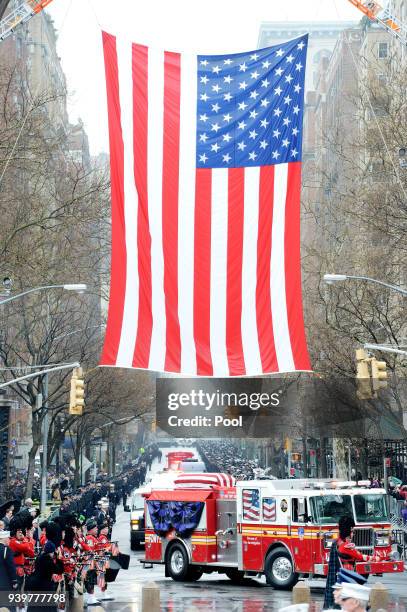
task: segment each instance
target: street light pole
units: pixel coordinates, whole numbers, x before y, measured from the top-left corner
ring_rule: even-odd
[[[75,291],[81,293],[87,290],[87,284],[79,283],[81,284],[64,284],[50,285],[32,288],[23,292],[6,298],[0,301],[0,305],[4,304],[34,292],[51,289],[57,288],[61,288],[65,290],[71,291]]]
[[[384,345],[365,343],[363,348],[370,350],[377,350],[382,352],[386,352],[404,355],[407,355],[407,351],[396,348],[391,347]]]
[[[40,510],[41,514],[44,514],[46,508],[47,494],[46,496],[47,488],[47,463],[48,441],[48,429],[49,425],[48,408],[48,373],[45,373],[43,381],[43,404],[42,409],[45,410],[43,421],[43,455],[41,479],[41,493]]]
[[[396,285],[394,285],[365,276],[361,276],[344,274],[325,274],[322,279],[329,284],[332,284],[336,282],[342,282],[349,279],[354,280],[361,280],[374,283],[391,289],[400,293],[405,296],[407,296],[407,290],[404,289]]]
[[[11,385],[17,382],[31,378],[34,378],[42,374],[47,374],[51,372],[59,371],[65,369],[72,369],[76,367],[80,367],[80,362],[74,362],[72,363],[65,364],[58,366],[54,367],[44,370],[36,371],[31,373],[11,380],[4,383],[0,384],[0,389]]]

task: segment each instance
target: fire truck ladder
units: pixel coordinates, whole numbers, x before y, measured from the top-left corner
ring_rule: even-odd
[[[0,41],[4,40],[5,38],[13,33],[16,27],[26,22],[34,16],[42,11],[52,0],[25,0],[3,18],[0,21]]]
[[[403,44],[407,46],[407,26],[393,13],[390,1],[385,9],[380,4],[374,0],[349,0],[352,4],[367,16],[370,20],[379,24],[395,37]]]

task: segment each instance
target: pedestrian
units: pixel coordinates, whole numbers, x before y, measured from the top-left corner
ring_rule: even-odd
[[[10,538],[9,545],[14,555],[14,560],[16,567],[17,578],[19,586],[22,586],[24,582],[25,571],[28,563],[25,558],[27,557],[31,559],[35,556],[35,542],[31,535],[32,521],[32,517],[24,515],[26,513],[16,514],[10,522]]]
[[[109,489],[110,489],[108,494],[107,497],[109,501],[109,514],[114,524],[116,521],[116,515],[117,497],[117,493],[116,493],[114,484],[111,484]]]
[[[401,517],[403,521],[404,524],[407,524],[407,500],[405,500],[403,506],[401,510]]]
[[[337,583],[337,576],[341,566],[339,557],[337,549],[337,544],[335,540],[332,543],[329,558],[328,567],[328,571],[325,589],[324,599],[324,603],[323,610],[334,609],[340,609],[340,607],[335,599],[335,593],[333,590],[335,583]]]
[[[9,527],[10,522],[13,516],[13,505],[6,510],[6,511],[3,517],[2,518],[3,523],[4,523],[6,529],[10,528]]]
[[[365,577],[353,571],[340,567],[334,584],[330,584],[329,589],[331,593],[332,597],[327,597],[327,592],[325,592],[325,597],[323,610],[327,612],[332,610],[341,609],[341,595],[343,587],[348,584],[355,585],[365,585],[367,581]],[[329,572],[326,587],[326,591],[328,590]]]
[[[99,543],[97,535],[98,529],[96,520],[92,519],[88,519],[86,522],[87,535],[79,540],[80,547],[86,552],[92,553],[97,552],[100,543]],[[99,602],[95,596],[94,591],[97,581],[97,574],[94,568],[89,567],[86,573],[84,584],[86,592],[84,599],[84,605],[86,606],[99,604]]]
[[[58,585],[53,576],[63,575],[64,567],[62,561],[56,558],[56,548],[53,542],[48,540],[44,547],[44,551],[36,559],[34,573],[26,579],[26,591],[37,591],[56,592]],[[43,606],[28,606],[28,612],[43,612]],[[47,606],[47,610],[57,612],[58,606],[56,605],[51,607]]]
[[[124,509],[127,503],[127,494],[128,496],[127,488],[128,490],[127,478],[125,477],[123,481],[122,488],[122,495],[123,507]]]
[[[17,578],[16,569],[14,561],[14,555],[9,546],[10,532],[1,530],[0,533],[0,591],[12,591],[17,589]]]
[[[53,488],[52,491],[52,495],[51,493],[52,499],[56,502],[60,502],[61,500],[61,493],[59,485],[56,483]]]
[[[355,545],[352,540],[355,523],[352,517],[347,515],[345,515],[340,518],[338,525],[339,531],[339,537],[337,541],[337,548],[340,561],[343,566],[347,569],[354,570],[356,562],[365,561],[363,562],[376,560],[376,557],[371,555],[364,555],[357,550]]]
[[[348,612],[363,612],[367,609],[369,600],[370,592],[371,589],[363,585],[355,584],[345,584],[341,590],[340,599],[343,611]]]
[[[20,511],[25,510],[31,510],[29,509],[33,508],[33,501],[31,498],[27,498],[24,503],[25,504],[21,507]]]

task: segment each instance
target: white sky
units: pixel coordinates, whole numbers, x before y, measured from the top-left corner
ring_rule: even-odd
[[[69,106],[71,120],[75,121],[81,116],[88,134],[92,154],[108,150],[108,139],[103,60],[100,31],[101,27],[112,34],[125,36],[133,41],[169,50],[222,53],[237,52],[256,48],[260,24],[264,21],[327,21],[359,20],[362,14],[346,0],[203,0],[199,2],[195,0],[54,0],[48,9],[59,33],[58,50],[67,79],[68,89],[72,94]]]

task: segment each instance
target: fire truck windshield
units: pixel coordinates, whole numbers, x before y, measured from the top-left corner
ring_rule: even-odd
[[[388,513],[384,495],[365,494],[363,495],[355,495],[354,500],[356,519],[357,522],[371,522],[382,521],[384,522],[388,520]]]
[[[335,494],[315,497],[311,497],[311,512],[314,523],[323,524],[337,524],[341,516],[346,515],[353,517],[353,509],[350,495],[333,495]]]

